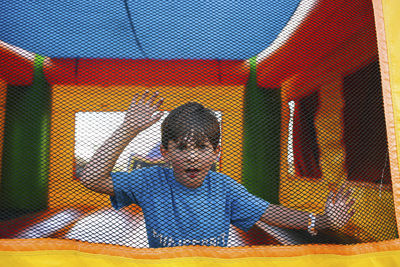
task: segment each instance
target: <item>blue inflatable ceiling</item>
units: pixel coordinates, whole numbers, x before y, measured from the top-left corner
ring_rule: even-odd
[[[0,40],[32,52],[52,57],[84,58],[177,59],[247,59],[259,53],[271,44],[287,23],[299,4],[300,0],[248,0],[244,1],[224,0],[192,0],[188,1],[152,0],[1,0],[0,4]]]

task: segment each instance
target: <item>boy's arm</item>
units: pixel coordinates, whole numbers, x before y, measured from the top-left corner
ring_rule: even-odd
[[[158,93],[153,94],[147,101],[146,99],[149,93],[147,90],[140,98],[138,102],[139,95],[135,95],[129,108],[125,116],[123,123],[113,134],[96,152],[84,169],[82,173],[81,181],[84,186],[93,191],[110,195],[114,195],[114,191],[111,176],[110,174],[117,160],[125,148],[133,139],[138,134],[158,121],[161,117],[162,113],[158,112],[163,100],[162,98],[157,101]]]
[[[315,230],[331,229],[334,230],[342,228],[350,219],[354,215],[354,210],[351,209],[355,202],[354,200],[349,198],[351,193],[350,189],[346,193],[343,187],[335,197],[332,192],[329,196],[325,206],[325,213],[318,215],[311,214],[315,219]],[[297,210],[278,205],[270,204],[260,219],[261,221],[271,225],[287,228],[309,230],[311,222],[310,213]]]

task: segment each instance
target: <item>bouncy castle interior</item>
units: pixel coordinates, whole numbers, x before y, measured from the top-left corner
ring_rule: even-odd
[[[400,109],[400,33],[398,29],[400,2],[385,0],[369,0],[211,1],[93,1],[17,1],[0,2],[0,169],[0,265],[46,266],[55,265],[69,266],[160,265],[170,266],[237,265],[306,266],[310,264],[352,266],[398,266],[400,261],[399,221],[400,217],[400,176],[398,165]],[[162,110],[168,112],[188,101],[198,101],[218,114],[222,130],[220,159],[213,168],[243,184],[249,192],[272,203],[318,214],[323,213],[328,194],[344,186],[352,192],[355,213],[347,224],[337,231],[327,231],[312,237],[307,231],[257,224],[246,233],[232,225],[227,247],[186,246],[156,249],[148,247],[144,217],[140,207],[135,204],[117,211],[111,207],[109,197],[86,189],[79,181],[82,170],[93,154],[121,122],[133,96],[146,90],[157,91],[165,98]],[[114,167],[114,171],[130,171],[137,168],[166,164],[160,154],[160,123],[134,139]]]

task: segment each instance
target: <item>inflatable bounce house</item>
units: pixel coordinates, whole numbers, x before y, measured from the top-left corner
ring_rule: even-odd
[[[399,22],[400,2],[387,0],[325,0],[171,1],[145,0],[97,1],[93,0],[41,1],[6,0],[0,2],[0,266],[207,266],[308,266],[313,263],[322,266],[400,266],[400,260],[400,177],[398,160],[400,124],[400,39]],[[336,193],[343,187],[351,193],[354,213],[342,228],[312,235],[306,230],[288,228],[258,222],[247,231],[231,224],[225,248],[218,246],[216,241],[175,243],[158,233],[152,233],[166,248],[151,248],[146,233],[146,222],[140,205],[133,204],[118,210],[112,207],[109,196],[91,191],[81,184],[82,173],[95,152],[120,125],[134,95],[146,91],[159,93],[165,100],[160,108],[165,115],[185,102],[198,102],[214,112],[221,125],[220,154],[212,169],[230,177],[251,194],[271,203],[314,214],[323,214],[330,191]],[[146,168],[170,168],[160,151],[162,119],[137,135],[121,154],[112,171],[130,173]],[[195,232],[201,223],[195,216],[190,222]],[[216,217],[211,209],[196,212]]]

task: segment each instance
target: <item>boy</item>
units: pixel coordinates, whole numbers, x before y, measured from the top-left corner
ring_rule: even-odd
[[[117,209],[134,203],[141,206],[145,217],[147,233],[150,247],[158,247],[192,245],[227,246],[230,223],[245,231],[249,230],[259,220],[272,225],[297,229],[305,229],[315,235],[318,229],[330,228],[337,229],[345,225],[354,213],[350,210],[355,200],[348,200],[351,192],[341,189],[335,197],[332,192],[328,198],[324,215],[315,215],[272,204],[252,195],[240,184],[225,175],[210,171],[212,164],[218,160],[219,155],[220,125],[213,112],[196,103],[187,103],[173,110],[163,122],[161,152],[164,158],[171,168],[156,167],[139,169],[129,173],[111,173],[112,169],[121,153],[137,134],[157,122],[163,116],[159,109],[163,101],[156,93],[149,97],[149,91],[140,96],[136,95],[133,99],[122,124],[95,154],[83,171],[82,182],[86,187],[94,191],[110,195],[112,204]]]

